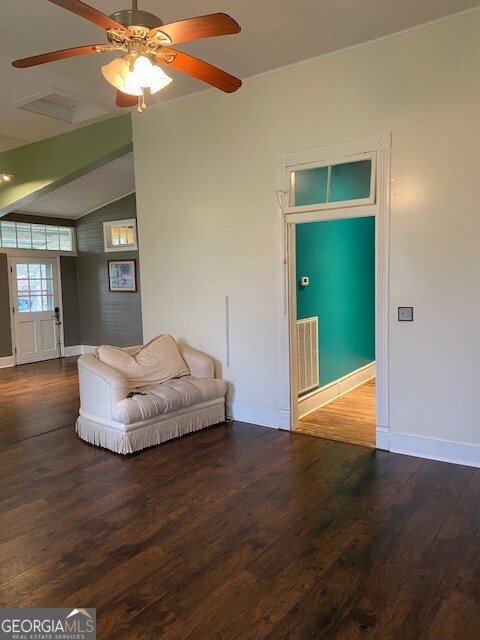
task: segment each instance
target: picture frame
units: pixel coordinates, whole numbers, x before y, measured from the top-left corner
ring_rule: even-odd
[[[136,259],[129,259],[125,260],[108,260],[108,270],[109,292],[137,292],[136,271]]]

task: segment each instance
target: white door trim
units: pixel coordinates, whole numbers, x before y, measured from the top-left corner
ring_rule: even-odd
[[[387,441],[385,434],[389,433],[389,368],[388,357],[389,253],[391,133],[371,138],[298,152],[278,154],[275,158],[276,180],[276,190],[279,204],[278,215],[278,262],[279,312],[280,324],[278,333],[279,337],[280,393],[279,402],[280,412],[289,413],[290,430],[298,424],[298,409],[296,339],[295,225],[298,223],[370,215],[376,215],[376,382],[377,447],[384,448]],[[305,209],[300,208],[294,213],[288,213],[288,183],[289,167],[323,160],[376,152],[376,204],[314,211],[309,207]]]
[[[17,351],[14,309],[17,300],[16,285],[16,280],[14,277],[14,264],[15,260],[22,259],[29,260],[37,258],[54,260],[56,272],[58,303],[60,311],[60,319],[61,323],[58,329],[60,342],[59,357],[64,357],[65,352],[64,339],[63,310],[61,274],[60,256],[65,254],[56,253],[56,255],[46,255],[45,252],[37,251],[31,251],[23,252],[16,250],[7,254],[8,258],[9,305],[11,336],[12,352],[12,364],[3,366],[12,366],[17,365]]]

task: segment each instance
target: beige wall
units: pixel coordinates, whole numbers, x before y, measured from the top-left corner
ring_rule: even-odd
[[[390,314],[390,425],[393,432],[480,444],[478,388],[480,305],[480,37],[480,14],[477,10],[386,39],[247,80],[239,93],[229,96],[210,91],[153,108],[134,118],[134,144],[142,268],[144,338],[166,330],[211,354],[225,365],[224,296],[231,297],[231,367],[223,367],[223,376],[233,384],[233,400],[239,405],[275,413],[279,406],[279,323],[277,272],[277,203],[275,193],[274,153],[296,151],[392,132],[392,180]],[[415,323],[399,324],[395,317],[398,304],[415,305]]]

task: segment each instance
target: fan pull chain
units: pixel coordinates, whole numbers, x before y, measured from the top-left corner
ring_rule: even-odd
[[[145,95],[144,88],[142,88],[142,94],[138,99],[138,105],[137,109],[138,113],[142,113],[147,107],[145,100]]]

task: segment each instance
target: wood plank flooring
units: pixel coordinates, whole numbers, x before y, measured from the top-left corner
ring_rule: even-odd
[[[0,369],[0,446],[28,438],[59,427],[73,424],[78,414],[79,402],[77,363],[78,357],[69,357],[2,369]]]
[[[300,419],[297,431],[301,433],[334,440],[371,447],[375,447],[375,431],[376,423],[375,400],[375,381],[371,380],[327,405],[312,412]]]
[[[469,640],[478,637],[480,612],[480,470],[382,452],[331,441],[239,423],[217,426],[124,458],[78,440],[72,424],[0,448],[0,606],[96,607],[99,640],[278,640],[283,639]],[[51,404],[52,426],[62,427],[63,413]],[[6,372],[0,370],[0,389]]]

